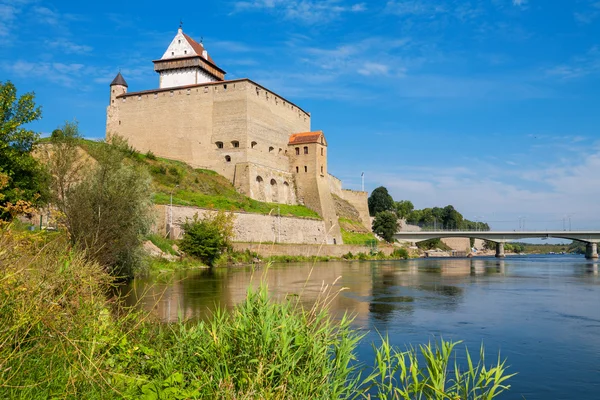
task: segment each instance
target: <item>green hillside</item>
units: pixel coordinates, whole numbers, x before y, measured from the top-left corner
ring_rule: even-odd
[[[213,171],[202,169],[195,169],[182,162],[155,157],[152,153],[142,154],[131,149],[128,153],[128,157],[134,162],[145,165],[153,179],[153,199],[156,204],[169,204],[171,192],[173,196],[173,204],[231,211],[242,211],[263,214],[275,214],[279,213],[283,216],[290,216],[322,219],[317,213],[307,207],[299,205],[289,205],[257,201],[237,192],[229,180]],[[81,147],[88,152],[95,146],[102,146],[104,143],[83,139]]]

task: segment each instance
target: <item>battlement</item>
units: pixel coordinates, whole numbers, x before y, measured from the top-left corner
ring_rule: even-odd
[[[236,90],[253,90],[257,96],[276,105],[290,110],[305,118],[310,118],[310,113],[290,101],[259,84],[247,78],[239,79],[229,80],[167,88],[160,88],[133,92],[129,92],[116,96],[117,99],[128,99],[137,96],[139,101],[143,98],[148,98],[150,94],[157,98],[159,94],[169,93],[171,96],[176,95],[206,94],[211,93],[215,95],[229,93]]]

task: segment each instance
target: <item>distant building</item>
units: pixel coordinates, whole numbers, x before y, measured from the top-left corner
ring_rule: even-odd
[[[124,137],[133,147],[142,152],[151,151],[158,156],[183,161],[195,167],[215,170],[229,179],[237,190],[256,200],[287,204],[303,204],[319,213],[325,221],[328,243],[342,243],[332,192],[348,201],[360,211],[365,226],[370,229],[367,210],[367,193],[342,190],[340,181],[327,173],[327,143],[322,131],[312,132],[310,125],[310,114],[295,104],[249,79],[225,80],[226,72],[218,66],[201,43],[196,42],[180,28],[161,58],[154,61],[154,69],[159,75],[159,88],[128,93],[128,84],[119,72],[110,86],[110,103],[107,109],[106,138],[114,134]]]

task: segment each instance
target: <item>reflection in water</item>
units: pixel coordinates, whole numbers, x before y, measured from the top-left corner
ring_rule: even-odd
[[[413,312],[415,299],[427,298],[427,307],[455,309],[463,293],[462,283],[464,279],[473,275],[486,275],[503,274],[505,261],[473,259],[437,259],[431,260],[389,261],[377,262],[333,262],[313,264],[303,263],[275,265],[267,269],[244,268],[182,271],[153,281],[149,279],[138,279],[126,289],[131,291],[126,300],[129,305],[137,305],[147,310],[153,310],[162,321],[175,321],[179,319],[202,318],[218,305],[229,308],[245,299],[249,287],[257,288],[262,279],[266,282],[274,299],[282,300],[288,295],[299,295],[302,302],[308,306],[312,305],[327,289],[335,291],[345,289],[331,301],[332,312],[339,314],[349,311],[355,315],[358,323],[366,323],[370,317],[387,322],[395,312],[409,315]]]
[[[357,350],[359,360],[370,364],[372,355],[371,342],[377,342],[379,333],[388,333],[393,345],[426,343],[433,336],[463,341],[474,351],[484,342],[491,356],[502,349],[502,356],[508,358],[512,372],[520,373],[511,381],[512,389],[504,398],[546,399],[551,398],[595,399],[600,389],[600,278],[598,274],[598,262],[589,262],[581,257],[555,256],[551,257],[524,257],[457,259],[426,259],[405,261],[304,263],[279,265],[255,271],[249,268],[186,271],[154,280],[136,280],[130,287],[128,302],[153,311],[164,321],[173,321],[179,318],[204,318],[215,306],[232,307],[244,299],[249,287],[257,287],[262,278],[269,286],[269,290],[274,299],[283,300],[287,294],[297,294],[307,306],[314,304],[327,287],[337,291],[345,288],[331,303],[331,309],[335,316],[348,312],[355,315],[355,328],[364,329],[366,337]]]

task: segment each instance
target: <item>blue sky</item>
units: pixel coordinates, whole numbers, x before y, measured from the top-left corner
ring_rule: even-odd
[[[45,116],[32,127],[46,134],[66,120],[77,119],[86,138],[103,138],[109,83],[120,68],[132,91],[158,87],[158,78],[150,61],[161,57],[183,19],[185,32],[199,41],[202,36],[206,48],[230,79],[248,77],[273,90],[312,113],[312,129],[324,131],[329,143],[329,171],[343,180],[346,188],[360,189],[360,173],[365,171],[365,190],[385,185],[396,200],[409,199],[419,208],[452,204],[468,218],[488,221],[496,229],[519,229],[519,217],[525,217],[527,229],[560,229],[570,216],[572,229],[600,228],[600,0],[555,0],[407,1],[283,0],[210,1],[163,3],[110,0],[99,2],[0,0],[0,81],[13,80],[20,92],[34,91]]]

